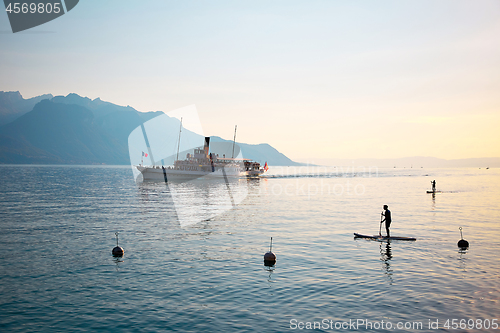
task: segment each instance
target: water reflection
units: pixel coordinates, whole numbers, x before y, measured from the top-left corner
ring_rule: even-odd
[[[264,270],[268,272],[269,272],[269,276],[268,281],[271,282],[271,276],[273,271],[274,273],[275,267],[276,266],[268,266],[264,265]]]
[[[271,297],[273,294],[274,296],[273,290],[274,290],[272,284],[276,282],[276,281],[272,279],[272,275],[275,270],[275,266],[266,266],[265,265],[264,270],[268,272],[267,281]]]
[[[120,263],[123,263],[124,262],[123,258],[115,257],[112,259],[116,266],[115,268],[118,273],[120,268]]]
[[[390,240],[387,240],[384,247],[384,243],[380,243],[380,251],[381,259],[380,259],[383,263],[383,268],[390,284],[392,285],[393,281],[393,271],[391,267],[390,262],[393,257],[392,252]]]
[[[254,179],[206,178],[202,177],[194,180],[183,182],[170,182],[167,184],[160,182],[155,183],[151,182],[145,182],[138,184],[141,202],[148,206],[152,203],[161,205],[169,210],[182,227],[209,220],[214,217],[232,209],[244,200],[248,193],[248,187],[255,188],[258,184],[258,179]]]
[[[458,261],[458,269],[462,271],[462,278],[466,278],[467,266],[467,257],[465,256],[467,253],[467,249],[459,249],[458,252],[459,255],[457,259]]]
[[[231,180],[217,179],[207,179],[205,180],[198,180],[182,183],[171,183],[169,186],[176,212],[181,226],[185,226],[207,220],[232,209],[246,197],[248,191],[247,188],[246,179],[235,179]]]

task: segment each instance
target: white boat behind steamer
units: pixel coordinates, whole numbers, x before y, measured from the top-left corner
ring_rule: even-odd
[[[185,160],[175,160],[173,166],[149,166],[139,165],[135,167],[141,172],[144,181],[162,181],[166,182],[173,181],[186,181],[195,179],[230,178],[257,177],[263,174],[268,169],[266,161],[265,167],[261,167],[260,163],[248,159],[240,158],[233,158],[221,157],[217,154],[209,153],[209,146],[210,138],[205,136],[205,143],[204,147],[195,148],[193,153],[188,153]]]

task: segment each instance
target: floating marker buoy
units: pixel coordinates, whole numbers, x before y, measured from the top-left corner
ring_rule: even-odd
[[[124,249],[122,247],[116,246],[117,247],[113,248],[112,252],[113,256],[118,257],[122,257],[124,254]]]
[[[469,247],[469,245],[468,241],[464,240],[463,238],[462,231],[462,227],[459,227],[460,233],[461,233],[461,237],[462,239],[458,241],[458,247],[464,249]]]
[[[120,257],[124,255],[124,249],[118,245],[118,232],[115,232],[117,242],[117,246],[113,248],[112,252],[113,256],[118,257]]]
[[[264,256],[264,261],[273,261],[275,262],[276,261],[276,257],[275,254],[271,252],[267,252]]]
[[[274,266],[276,262],[276,256],[273,252],[272,254],[272,236],[271,239],[270,248],[269,252],[265,253],[264,258],[264,265],[267,266]]]

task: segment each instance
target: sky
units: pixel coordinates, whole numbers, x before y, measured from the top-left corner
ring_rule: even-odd
[[[69,13],[40,26],[13,35],[5,12],[0,12],[0,91],[19,91],[26,98],[48,93],[63,95],[73,93],[122,105],[129,105],[140,111],[169,111],[195,104],[205,134],[232,139],[234,125],[238,125],[237,141],[254,144],[267,142],[295,161],[308,162],[324,161],[329,159],[388,158],[427,156],[450,159],[500,156],[500,3],[495,0],[463,1],[459,0],[353,1],[315,0],[193,1],[83,0]]]

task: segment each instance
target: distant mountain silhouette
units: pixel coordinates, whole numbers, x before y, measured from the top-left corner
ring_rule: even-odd
[[[4,125],[13,121],[21,116],[26,113],[32,110],[35,105],[39,102],[44,99],[51,99],[54,95],[47,94],[35,97],[28,99],[23,98],[19,91],[13,92],[6,92],[0,91],[0,126]]]
[[[94,115],[87,109],[77,105],[69,105],[54,103],[48,100],[43,100],[31,111],[2,128],[0,140],[2,144],[2,162],[7,163],[59,163],[78,164],[101,163],[113,164],[118,163],[122,164],[126,162],[124,156],[126,152],[121,148],[116,139],[101,130],[95,121]],[[3,144],[4,140],[8,140],[9,146]]]
[[[242,156],[249,159],[259,162],[263,165],[267,161],[269,165],[280,166],[296,166],[303,165],[302,163],[298,163],[293,161],[270,145],[266,143],[260,144],[252,144],[238,143],[237,141],[237,145],[241,148]],[[211,136],[211,142],[233,142],[229,140],[225,140],[221,138],[216,136]],[[227,157],[230,157],[228,153]]]
[[[25,109],[30,103],[34,105],[33,109],[19,116],[14,120],[0,127],[0,163],[33,164],[106,164],[125,165],[130,163],[128,145],[128,137],[132,131],[143,123],[164,113],[160,111],[154,112],[140,112],[129,106],[120,106],[97,99],[92,100],[75,94],[54,97],[49,100],[52,95],[45,95],[24,101],[20,93],[6,93],[0,92],[0,96],[5,97],[0,101],[5,110],[21,110],[18,105],[22,105]],[[263,162],[267,161],[271,165],[302,165],[292,161],[268,144],[252,145],[239,143],[244,157]],[[175,118],[168,118],[177,129],[180,121]],[[213,142],[227,141],[215,136]],[[19,115],[21,111],[9,112],[12,115]],[[33,102],[38,99],[38,103]]]
[[[140,112],[129,106],[125,107],[103,101],[99,98],[92,100],[86,97],[82,97],[73,93],[66,96],[56,96],[51,100],[55,103],[71,105],[78,105],[92,112],[94,116],[95,125],[102,131],[111,137],[115,139],[116,149],[126,155],[126,162],[122,157],[120,162],[114,164],[126,164],[130,162],[128,158],[128,137],[131,131],[144,122],[164,113],[160,111],[154,112]]]
[[[130,107],[124,107],[101,101],[100,99],[92,100],[71,94],[65,97],[61,96],[43,100],[34,106],[33,110],[19,117],[10,123],[0,127],[0,163],[81,164],[129,164],[127,138],[131,131],[145,121],[156,116],[156,112],[141,113]]]

